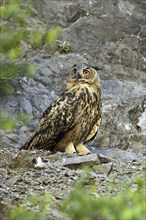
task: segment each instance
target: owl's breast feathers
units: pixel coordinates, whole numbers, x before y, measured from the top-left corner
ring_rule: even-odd
[[[63,139],[65,144],[70,141],[76,146],[81,143],[84,143],[94,138],[97,132],[101,119],[101,91],[100,86],[96,85],[93,86],[89,84],[85,83],[75,83],[74,81],[70,81],[67,86],[67,88],[64,93],[55,99],[47,109],[46,109],[41,118],[38,126],[30,138],[20,149],[46,149],[53,150]]]

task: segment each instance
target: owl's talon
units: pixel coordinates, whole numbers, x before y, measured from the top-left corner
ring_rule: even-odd
[[[88,150],[90,149],[88,149],[82,144],[80,144],[76,146],[76,151],[81,155],[86,155],[92,153]]]
[[[65,147],[65,152],[70,154],[75,153],[76,153],[76,151],[74,147],[73,143],[71,143]]]

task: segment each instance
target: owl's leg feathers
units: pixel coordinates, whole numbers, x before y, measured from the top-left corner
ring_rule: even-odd
[[[81,154],[84,155],[90,154],[90,152],[82,143],[76,146],[76,151]]]
[[[75,153],[76,151],[74,147],[73,143],[69,143],[65,148],[65,152],[68,153]]]

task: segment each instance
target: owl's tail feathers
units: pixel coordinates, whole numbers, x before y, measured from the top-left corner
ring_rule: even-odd
[[[23,150],[21,149],[28,150],[39,150],[44,148],[44,140],[42,134],[38,132],[34,132],[30,137],[27,142],[23,145],[21,146],[19,150]]]
[[[54,137],[48,141],[48,139],[46,139],[46,135],[45,133],[43,134],[39,132],[36,132],[32,134],[32,135],[25,144],[21,146],[19,150],[23,150],[21,149],[28,150],[40,150],[42,149],[47,150],[51,150],[52,152],[54,145]]]
[[[24,150],[32,150],[29,144],[29,142],[27,142],[18,149],[21,150],[23,149]]]
[[[36,144],[36,140],[35,135],[32,135],[27,141],[24,145],[21,146],[19,150],[23,150],[21,149],[28,150],[34,150]]]

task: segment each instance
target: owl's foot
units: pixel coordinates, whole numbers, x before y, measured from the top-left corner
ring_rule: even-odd
[[[76,146],[76,151],[81,154],[84,155],[90,154],[91,153],[82,143]]]
[[[73,143],[68,144],[65,148],[65,152],[67,153],[71,153],[70,154],[77,152],[76,151],[74,147]]]

